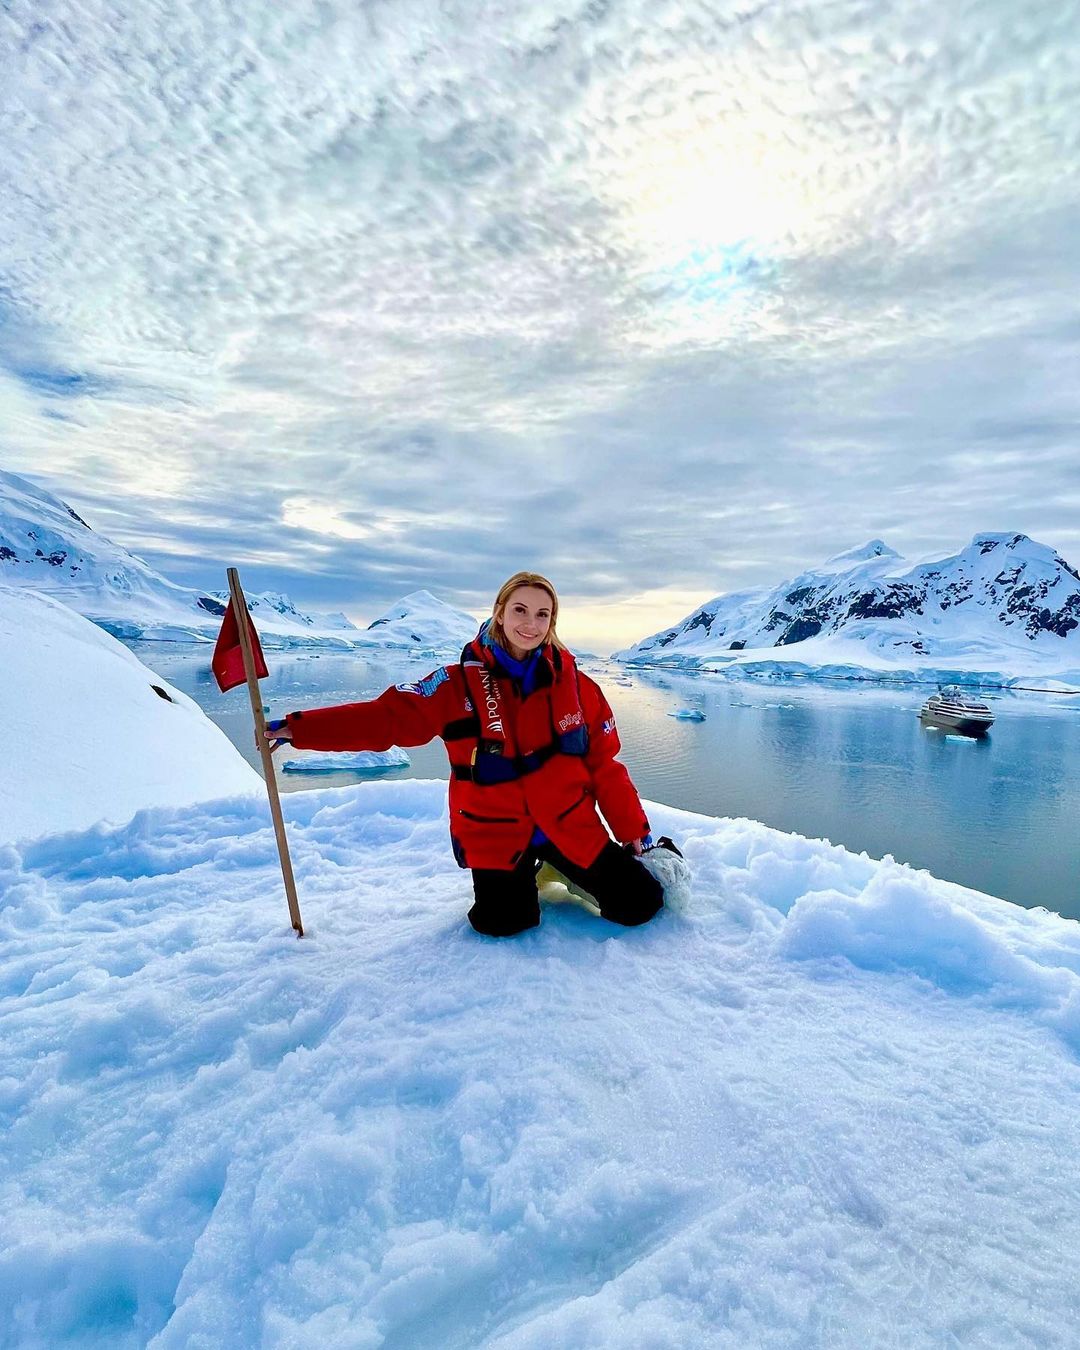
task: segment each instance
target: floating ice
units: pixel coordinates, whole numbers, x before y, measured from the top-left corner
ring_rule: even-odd
[[[312,752],[297,759],[286,760],[281,765],[282,772],[293,774],[326,774],[344,771],[374,775],[410,766],[411,762],[409,755],[397,746],[385,751],[333,752]]]

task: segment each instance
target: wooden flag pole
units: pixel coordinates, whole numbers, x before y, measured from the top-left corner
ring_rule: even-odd
[[[236,567],[227,571],[233,610],[236,617],[247,685],[275,833],[292,926],[300,938],[304,934],[270,746],[265,734],[266,725],[248,626],[248,610]]]

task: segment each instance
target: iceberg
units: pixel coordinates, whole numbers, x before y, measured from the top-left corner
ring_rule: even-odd
[[[327,774],[345,771],[355,773],[375,775],[409,767],[411,763],[409,755],[397,746],[385,751],[313,752],[305,753],[301,758],[285,760],[280,766],[282,772],[292,774]]]

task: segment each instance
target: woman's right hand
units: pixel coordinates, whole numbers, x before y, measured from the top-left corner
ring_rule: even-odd
[[[281,745],[292,742],[292,733],[285,719],[277,719],[267,722],[264,734],[266,739],[270,744],[271,753],[277,750]]]

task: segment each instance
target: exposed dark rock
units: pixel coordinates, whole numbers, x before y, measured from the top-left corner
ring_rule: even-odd
[[[969,580],[965,579],[959,583],[946,588],[939,601],[940,609],[946,610],[955,605],[963,603],[972,597],[972,584]]]
[[[1080,583],[1080,574],[1063,559],[1059,556],[1055,555],[1055,563]]]
[[[993,540],[983,540],[980,545],[980,553],[984,555],[994,550],[998,545],[999,541]]]
[[[85,528],[90,529],[86,522],[69,506],[65,505],[66,509],[69,515],[81,525]]]
[[[814,619],[801,618],[794,621],[778,640],[776,645],[788,645],[802,641],[817,635],[821,630],[821,624]]]
[[[890,585],[883,591],[874,590],[862,592],[853,599],[846,614],[847,619],[898,618],[908,614],[922,614],[924,597],[915,588],[899,583]]]
[[[1032,606],[1027,615],[1025,630],[1030,638],[1034,639],[1042,632],[1052,633],[1063,638],[1071,631],[1080,625],[1080,593],[1075,593],[1056,611],[1052,611],[1048,608]]]
[[[745,640],[734,640],[729,645],[729,650],[742,650],[745,648],[746,644]]]
[[[213,615],[220,617],[224,616],[226,610],[226,606],[211,597],[205,596],[200,596],[198,600],[198,606]]]
[[[0,544],[0,561],[5,561],[17,559],[17,555],[13,550],[6,546]]]
[[[167,691],[161,687],[153,684],[150,687],[160,698],[173,704],[175,701]]]
[[[703,610],[696,615],[691,622],[686,625],[684,631],[689,632],[696,628],[703,627],[708,631],[711,629],[711,625],[716,615]]]

